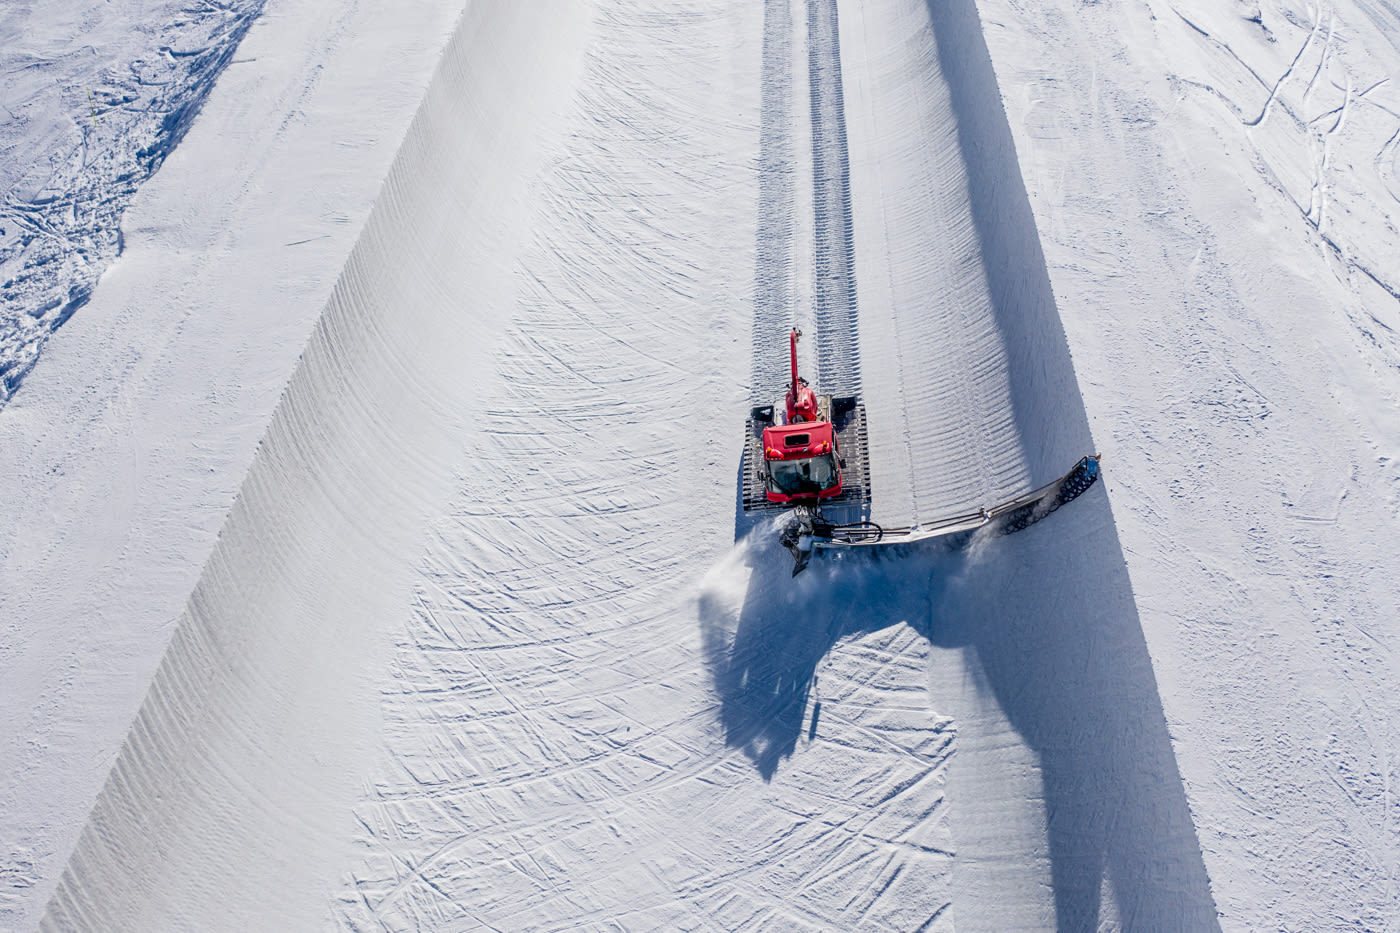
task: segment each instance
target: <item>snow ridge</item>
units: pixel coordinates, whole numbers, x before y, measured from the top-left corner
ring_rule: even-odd
[[[882,4],[842,4],[841,36],[848,95],[856,263],[871,436],[876,520],[909,508],[923,518],[994,499],[1057,476],[1094,444],[975,3],[897,0]],[[958,752],[947,773],[957,927],[964,929],[1062,928],[1212,929],[1216,914],[1103,483],[1044,524],[949,560],[927,559],[925,609],[907,606],[903,617],[932,643],[931,708],[956,723]]]
[[[1189,2],[1149,5],[979,2],[1059,299],[1105,457],[1108,489],[1219,915],[1224,929],[1400,930],[1400,836],[1392,790],[1400,760],[1400,647],[1395,574],[1400,379],[1395,296],[1358,270],[1392,276],[1400,246],[1400,215],[1385,172],[1400,122],[1400,22],[1393,3]]]
[[[513,255],[523,217],[515,209],[541,154],[533,138],[568,89],[573,59],[566,44],[533,42],[547,23],[573,36],[576,8],[533,13],[500,3],[474,3],[458,28],[276,413],[138,715],[50,903],[43,930],[306,929],[325,919],[325,893],[349,859],[350,812],[380,719],[373,684],[390,643],[385,629],[410,602],[409,569],[420,550],[428,519],[448,497],[481,384],[511,296]],[[496,79],[526,66],[504,94]]]
[[[971,553],[821,561],[795,582],[766,528],[732,545],[727,512],[747,373],[756,391],[783,346],[757,348],[759,331],[782,334],[804,262],[783,219],[754,214],[756,202],[798,218],[782,96],[792,80],[792,11],[735,0],[598,0],[549,11],[507,0],[476,0],[452,44],[282,404],[44,921],[49,929],[306,926],[327,918],[342,928],[637,927],[978,929],[1212,926],[1213,904],[1104,484],[1044,524]],[[943,501],[1062,472],[1092,441],[974,2],[844,4],[808,2],[818,343],[822,374],[868,391],[895,510],[935,510]],[[987,389],[929,401],[947,374]],[[927,462],[909,438],[939,438],[944,460]],[[948,471],[964,484],[950,492],[930,485]]]

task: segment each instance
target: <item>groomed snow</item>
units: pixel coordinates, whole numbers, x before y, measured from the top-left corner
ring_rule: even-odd
[[[127,251],[0,416],[3,455],[28,497],[1,503],[5,648],[3,922],[48,929],[1400,929],[1395,552],[1400,320],[1387,257],[1396,255],[1397,17],[1384,5],[1004,3],[1000,0],[574,0],[548,6],[472,0],[449,40],[441,10],[397,27],[355,10],[328,44],[311,7],[273,3],[246,41],[299,55],[259,102],[224,79],[195,128],[128,214]],[[861,391],[870,416],[876,519],[927,519],[1032,487],[1101,450],[1105,481],[1042,524],[954,555],[931,549],[820,558],[796,580],[769,523],[736,511],[742,419],[779,384],[790,325],[804,327],[803,365],[825,388]],[[400,83],[371,116],[352,107],[366,41]],[[317,175],[316,137],[407,126]],[[242,180],[189,206],[214,166]],[[359,205],[324,242],[321,207]],[[247,127],[281,127],[256,146]]]
[[[1221,921],[1225,929],[1400,930],[1400,830],[1394,784],[1400,769],[1400,597],[1396,588],[1400,492],[1400,300],[1395,297],[1400,238],[1395,146],[1400,127],[1400,20],[1392,3],[1192,2],[1085,5],[1053,0],[1030,7],[996,1],[980,8],[1096,440],[1105,454],[1105,474],[1137,606]]]
[[[0,413],[0,628],[0,928],[26,930],[36,926],[230,510],[274,407],[353,246],[460,12],[435,3],[396,4],[392,9],[274,0],[239,46],[241,63],[225,72],[193,127],[123,216],[124,253],[104,277],[92,301],[55,334],[23,389]]]

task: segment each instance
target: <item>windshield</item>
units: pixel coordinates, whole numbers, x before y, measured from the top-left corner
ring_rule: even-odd
[[[769,473],[768,490],[790,496],[817,493],[835,486],[839,479],[834,458],[831,454],[806,459],[782,461],[770,461],[768,465]]]

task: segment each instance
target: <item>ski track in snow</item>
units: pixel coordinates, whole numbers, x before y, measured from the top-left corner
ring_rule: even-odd
[[[1397,611],[1393,573],[1378,569],[1392,549],[1397,512],[1396,398],[1400,396],[1392,291],[1363,272],[1400,248],[1394,200],[1370,154],[1390,145],[1400,107],[1393,80],[1400,51],[1400,20],[1382,4],[1260,2],[1249,9],[1186,0],[1153,10],[1051,1],[1031,9],[993,2],[984,8],[1026,176],[1038,180],[1035,205],[1058,295],[1074,313],[1075,356],[1097,361],[1084,393],[1105,426],[1106,472],[1142,617],[1223,928],[1396,931],[1400,922],[1400,838],[1391,789],[1397,766]],[[1058,67],[1039,65],[1051,49],[1064,58]]]
[[[567,41],[545,45],[528,41],[541,25],[540,11],[512,14],[509,4],[474,4],[457,30],[265,436],[128,737],[44,915],[43,929],[299,929],[326,921],[326,892],[350,860],[351,810],[379,723],[375,689],[389,645],[385,619],[399,619],[411,596],[410,571],[430,516],[446,503],[476,400],[490,387],[490,356],[509,309],[513,264],[527,218],[516,210],[542,157],[531,133],[556,125],[551,109],[571,85],[573,57]],[[528,66],[505,94],[493,80],[509,63]],[[578,16],[554,16],[561,38],[575,35]],[[479,124],[516,128],[486,137],[472,131]],[[463,314],[462,296],[469,296],[476,313]]]
[[[359,775],[354,862],[331,909],[339,927],[533,926],[978,928],[1198,910],[1210,901],[1126,582],[1103,495],[1088,496],[1059,527],[1088,541],[1068,556],[1039,528],[990,559],[825,560],[794,582],[767,526],[730,547],[726,518],[737,451],[714,437],[736,437],[745,402],[736,334],[785,330],[789,271],[810,267],[783,224],[753,210],[793,202],[793,232],[802,229],[779,94],[805,86],[811,102],[814,308],[821,373],[883,371],[869,398],[874,418],[974,450],[959,474],[1027,478],[1061,470],[1088,445],[1086,425],[997,99],[971,5],[940,24],[917,5],[807,4],[806,21],[746,3],[575,4],[547,43],[539,15],[503,3],[474,5],[447,56],[277,417],[47,915],[46,927],[145,926],[217,907],[228,926],[309,906],[297,897],[343,864],[335,813]],[[936,198],[872,123],[869,100],[932,100],[924,125],[958,175]],[[883,279],[902,300],[901,333],[945,328],[900,399],[881,361],[901,341],[856,341],[858,325],[890,318],[891,299],[856,303],[858,282]],[[978,325],[924,318],[942,299],[942,279],[906,281],[897,264],[861,273],[865,229],[876,254],[898,242],[985,289],[965,310]],[[923,404],[919,376],[971,365],[998,391],[938,406]],[[387,663],[381,752],[371,758],[354,685]],[[299,869],[259,900],[279,837],[268,821],[297,813]],[[983,450],[952,426],[994,416],[1015,427],[1010,447]],[[859,153],[846,149],[842,80],[867,87]],[[526,46],[552,64],[503,92],[492,76]],[[939,212],[958,211],[977,236],[944,243],[926,225]],[[525,100],[535,108],[497,137],[472,134]],[[345,670],[314,697],[298,696],[299,673]],[[922,464],[909,463],[906,500],[930,508]],[[1119,647],[1107,655],[1063,630],[1089,624]],[[239,839],[227,826],[245,808],[268,815]],[[964,582],[990,572],[1033,600]],[[806,83],[786,80],[784,49],[810,67]],[[722,431],[697,431],[689,413],[718,413]],[[910,30],[917,42],[890,46],[878,30]],[[270,737],[246,749],[254,724],[277,722]]]
[[[349,257],[460,12],[430,0],[380,7],[280,0],[239,45],[243,59],[224,73],[179,147],[142,188],[123,217],[125,249],[86,308],[53,335],[24,390],[0,411],[0,471],[7,479],[0,506],[0,673],[4,699],[0,748],[0,929],[33,930],[51,895],[215,544],[292,371]],[[68,35],[69,4],[36,4],[33,42]],[[92,37],[98,50],[126,47],[109,22]],[[129,27],[133,11],[97,3]]]
[[[1065,555],[1052,528],[1029,533],[994,557],[824,561],[797,582],[762,525],[721,558],[695,594],[674,584],[697,559],[693,524],[673,522],[672,500],[705,501],[668,467],[697,455],[682,423],[654,423],[638,448],[622,441],[653,412],[635,399],[663,397],[692,408],[683,377],[640,346],[706,344],[692,314],[638,319],[623,309],[647,280],[692,303],[719,286],[733,251],[706,253],[697,206],[723,179],[696,175],[675,145],[687,137],[669,114],[705,112],[679,95],[702,80],[671,85],[676,52],[632,63],[625,102],[610,83],[641,22],[602,10],[579,105],[587,131],[573,131],[559,170],[541,186],[541,236],[523,264],[520,319],[497,358],[503,396],[487,401],[479,463],[464,466],[455,514],[436,525],[387,705],[388,762],[359,813],[366,853],[337,909],[343,927],[501,926],[524,914],[544,927],[719,928],[790,925],[1000,929],[1053,922],[1072,928],[1129,917],[1155,928],[1185,918],[1208,929],[1214,912],[1132,601],[1103,497],[1089,496],[1059,530],[1082,545]],[[948,265],[983,287],[965,313],[982,315],[971,352],[950,326],[933,365],[972,365],[996,391],[963,404],[1002,418],[1018,444],[979,453],[1015,463],[1019,480],[1087,446],[1087,430],[1026,206],[1002,180],[1016,169],[1004,124],[972,115],[996,93],[987,62],[953,62],[930,128],[955,141],[960,179],[926,211],[956,211],[977,234]],[[855,336],[853,243],[841,227],[851,196],[814,168],[817,334]],[[778,103],[786,17],[766,9],[761,32],[757,200],[766,206],[789,198]],[[787,292],[786,224],[759,215],[752,333],[779,336],[788,323],[773,296]],[[924,54],[899,75],[919,94],[948,46],[965,46],[976,20],[947,18],[937,46],[927,12],[903,5]],[[822,97],[836,94],[832,8],[809,5],[814,128],[824,125]],[[675,192],[674,215],[655,207],[636,237],[616,205],[653,188]],[[671,6],[667,20],[687,22],[688,48],[716,48],[737,22],[679,17]],[[917,333],[938,286],[904,284],[900,267],[885,272],[911,295],[902,326]],[[916,432],[971,413],[946,407],[902,411]],[[844,167],[843,146],[815,130],[812,158]],[[659,128],[643,145],[605,133],[613,121]],[[869,147],[862,156],[917,193],[929,177],[905,180]],[[917,228],[894,230],[934,253],[950,247]],[[691,245],[670,255],[648,237],[662,231]],[[1017,354],[1042,360],[1028,375],[1012,371]],[[968,176],[964,146],[977,148],[985,162]],[[715,229],[732,229],[746,218],[712,218]],[[598,264],[617,272],[603,282],[588,274]],[[665,90],[664,104],[630,115]],[[710,123],[696,139],[723,138]],[[719,700],[717,734],[708,691]],[[994,582],[1017,578],[1015,594]]]

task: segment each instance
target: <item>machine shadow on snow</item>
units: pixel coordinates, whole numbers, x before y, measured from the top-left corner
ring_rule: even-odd
[[[968,674],[990,694],[1001,714],[1038,756],[1043,789],[1058,929],[1097,930],[1105,882],[1109,883],[1122,927],[1135,930],[1218,929],[1214,905],[1105,490],[1096,489],[1043,524],[953,560],[934,586],[933,611],[923,632],[934,645],[962,652],[934,668]],[[955,686],[934,679],[932,690],[935,707],[957,719]]]
[[[1120,924],[1132,930],[1219,930],[1217,915],[1106,491],[1102,485],[1041,524],[963,557],[939,587],[926,634],[936,646],[964,646],[964,665],[976,664],[1004,716],[1040,758],[1058,928],[1064,930],[1097,930],[1105,879],[1111,884]],[[1008,359],[1014,420],[1031,475],[1038,483],[1090,449],[1093,440],[975,0],[926,0],[943,78],[947,82],[967,176],[972,217],[991,291],[994,312]]]
[[[798,748],[816,668],[841,641],[905,622],[927,637],[935,652],[930,712],[958,716],[970,681],[1039,758],[1058,929],[1097,930],[1107,890],[1123,928],[1139,930],[1219,930],[1217,916],[1105,487],[1101,484],[1047,520],[1016,535],[977,541],[963,552],[940,551],[934,543],[880,554],[817,559],[801,578],[790,579],[791,565],[769,522],[757,523],[736,508],[736,549],[703,588],[699,606],[704,642],[728,746],[744,750],[766,782]],[[1043,483],[1093,448],[1091,434],[974,0],[926,0],[944,78],[948,83],[967,172],[973,220],[989,280],[997,326],[1008,358],[1014,421],[1032,479]],[[978,753],[971,742],[960,742],[949,769],[949,786],[957,784],[960,755],[966,774],[996,766],[966,759]],[[724,591],[748,572],[743,594]]]
[[[934,670],[953,672],[931,685],[930,728],[950,714],[958,721],[964,680],[975,679],[1040,761],[1058,929],[1097,930],[1106,879],[1125,929],[1218,929],[1216,914],[1105,491],[1100,486],[1033,528],[1012,536],[978,540],[967,551],[940,551],[935,541],[900,550],[817,559],[801,577],[791,578],[790,561],[769,526],[757,528],[737,546],[700,597],[700,620],[727,745],[742,750],[766,782],[796,752],[806,723],[820,742],[822,733],[811,706],[812,677],[826,655],[844,641],[897,624],[908,624],[935,646]],[[956,784],[960,757],[979,753],[959,742],[950,767],[950,784]],[[724,592],[725,582],[741,578],[748,573],[743,595]],[[962,758],[969,773],[992,767]]]
[[[743,517],[752,532],[744,537],[702,588],[699,605],[706,656],[721,703],[721,717],[728,745],[744,750],[766,782],[774,776],[782,760],[793,755],[805,716],[814,673],[827,652],[842,639],[883,628],[906,618],[901,609],[912,599],[917,615],[927,615],[929,603],[918,576],[907,571],[920,565],[899,557],[886,559],[877,554],[845,555],[836,559],[820,559],[798,578],[792,575],[792,557],[778,542],[776,517],[768,516],[759,522]],[[748,574],[745,594],[740,598],[725,589],[727,583]]]

